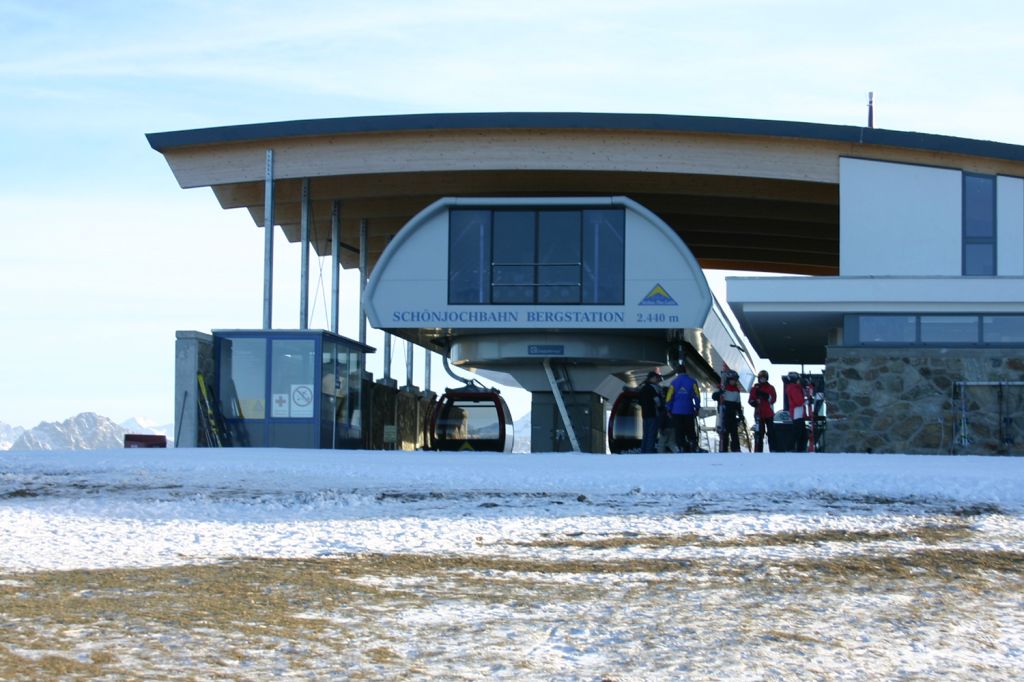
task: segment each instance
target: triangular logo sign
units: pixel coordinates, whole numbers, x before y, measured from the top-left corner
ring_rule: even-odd
[[[639,305],[679,305],[660,284],[656,284],[640,302]]]

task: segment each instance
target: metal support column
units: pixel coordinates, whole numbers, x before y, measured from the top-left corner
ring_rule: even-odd
[[[366,345],[367,325],[367,319],[363,302],[363,297],[368,274],[368,260],[367,256],[368,244],[368,228],[366,219],[361,219],[359,227],[359,342]]]
[[[383,365],[382,380],[385,382],[390,382],[391,378],[392,348],[393,338],[392,333],[386,332],[384,334],[384,346]]]
[[[414,387],[413,366],[414,355],[413,352],[413,345],[411,341],[406,341],[406,380],[405,387],[410,389]]]
[[[331,223],[331,259],[332,267],[331,330],[335,335],[339,333],[340,280],[340,212],[341,202],[337,200],[332,202]]]
[[[309,284],[309,234],[310,212],[310,180],[304,177],[301,188],[300,222],[301,261],[300,276],[300,311],[299,330],[308,330]]]
[[[273,157],[273,149],[266,149],[265,179],[264,216],[265,241],[264,252],[264,283],[263,306],[263,329],[268,330],[272,328],[272,288],[273,276],[274,202]]]
[[[427,394],[431,392],[431,360],[432,362],[431,351],[429,348],[424,347],[424,390]]]
[[[580,448],[562,396],[560,387],[554,375],[549,358],[544,358],[543,365],[547,376],[564,426],[574,452],[580,452]]]

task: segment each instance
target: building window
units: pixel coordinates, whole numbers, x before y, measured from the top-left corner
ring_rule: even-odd
[[[987,276],[996,276],[996,197],[994,176],[965,173],[963,177],[963,255],[962,270],[964,275]]]
[[[624,231],[625,215],[623,209],[452,209],[449,213],[449,304],[622,305],[624,300]]]
[[[982,338],[984,344],[1011,344],[1024,345],[1024,315],[1005,315],[1001,316],[982,316]]]
[[[224,338],[220,344],[219,350],[220,382],[218,388],[219,407],[221,415],[233,419],[266,419],[266,409],[267,340],[263,338]]]
[[[975,316],[954,315],[944,316],[929,315],[920,317],[920,343],[927,345],[948,345],[967,344],[976,345],[979,341],[979,318]]]
[[[314,382],[318,362],[315,339],[273,339],[271,349],[271,418],[299,418],[312,419],[316,416],[314,411],[316,396]]]
[[[490,304],[491,261],[491,211],[483,210],[451,210],[450,214],[449,237],[449,303]]]
[[[855,316],[857,323],[855,336],[860,344],[912,344],[916,342],[917,330],[915,316],[882,315],[862,315]]]
[[[844,337],[846,346],[937,346],[941,347],[962,346],[1024,346],[1024,315],[894,315],[866,315],[847,315],[844,320]]]

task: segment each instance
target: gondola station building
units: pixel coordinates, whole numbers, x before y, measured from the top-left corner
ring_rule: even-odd
[[[380,405],[376,385],[365,374],[366,342],[337,335],[338,268],[359,268],[363,291],[345,293],[371,325],[442,356],[453,366],[532,391],[533,450],[607,451],[608,408],[623,389],[634,386],[655,366],[668,375],[682,365],[707,387],[716,384],[723,366],[734,368],[749,388],[755,354],[777,364],[824,365],[820,422],[827,450],[839,452],[1024,453],[1024,146],[864,127],[710,117],[560,113],[480,113],[342,118],[245,125],[149,134],[150,145],[164,156],[181,188],[210,187],[223,209],[245,209],[265,232],[264,320],[257,330],[178,331],[176,405],[182,446],[202,441],[196,370],[210,375],[214,401],[234,444],[303,447],[432,447],[424,421],[430,393],[416,392],[406,419]],[[332,330],[308,330],[305,295],[298,329],[275,328],[270,317],[273,246],[276,227],[303,251],[301,292],[308,291],[308,248],[331,259],[334,273]],[[711,268],[772,274],[729,277],[725,302],[714,300],[702,270]],[[447,435],[473,432],[471,400]],[[751,349],[723,312],[730,307]]]

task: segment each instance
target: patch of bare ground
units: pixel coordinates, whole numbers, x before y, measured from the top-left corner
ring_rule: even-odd
[[[508,543],[515,546],[557,549],[579,548],[601,550],[634,547],[680,547],[687,546],[744,548],[829,543],[860,543],[895,541],[934,544],[965,539],[971,534],[971,526],[961,523],[946,524],[931,524],[891,531],[878,530],[864,531],[854,531],[839,529],[826,529],[804,532],[766,533],[750,534],[737,537],[713,538],[696,534],[664,535],[623,535],[610,537],[588,538],[577,536]]]
[[[636,545],[679,547],[678,556],[667,558],[549,560],[519,557],[376,554],[317,559],[251,559],[199,566],[29,573],[0,576],[0,678],[26,680],[205,680],[286,677],[365,679],[636,679],[730,677],[851,679],[851,662],[873,656],[872,673],[899,677],[924,660],[930,673],[1000,679],[1021,663],[1002,638],[1002,629],[1024,627],[1020,597],[1024,589],[1024,552],[931,546],[963,535],[965,528],[915,529],[915,549],[889,555],[869,550],[879,540],[906,539],[907,534],[821,532],[795,538],[754,536],[729,542],[752,551],[742,564],[686,557],[685,546],[701,542],[692,538],[612,538],[567,546],[582,548]],[[773,543],[838,542],[863,543],[864,553],[780,561],[759,554],[757,548]]]

